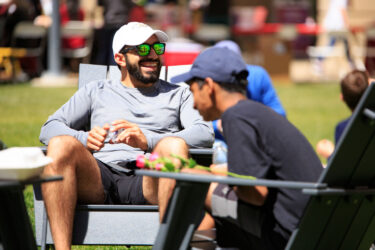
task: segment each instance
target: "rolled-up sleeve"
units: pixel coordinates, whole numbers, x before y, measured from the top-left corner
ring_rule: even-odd
[[[214,141],[214,133],[211,122],[205,122],[200,115],[197,110],[193,109],[193,102],[194,102],[192,94],[188,88],[185,88],[181,98],[180,113],[180,122],[182,130],[172,133],[168,133],[160,134],[154,133],[146,135],[148,143],[148,150],[151,151],[160,139],[170,136],[174,136],[179,137],[185,140],[188,145],[193,148],[211,148]]]

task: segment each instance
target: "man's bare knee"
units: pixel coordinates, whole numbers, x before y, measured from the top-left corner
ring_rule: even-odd
[[[57,136],[52,138],[49,143],[47,151],[47,155],[53,159],[53,163],[46,167],[45,172],[53,171],[49,173],[60,172],[61,168],[65,168],[69,166],[76,166],[75,162],[81,157],[85,150],[84,146],[75,138],[71,136],[64,135],[62,136]]]
[[[186,143],[182,138],[176,137],[166,137],[159,141],[157,145],[156,146],[154,151],[157,152],[163,156],[169,156],[171,153],[180,155],[185,156],[187,156],[188,151],[188,147]]]
[[[76,154],[80,154],[85,148],[82,143],[75,138],[71,136],[65,135],[61,135],[63,136],[57,136],[52,138],[48,144],[47,155],[54,157],[71,157]]]

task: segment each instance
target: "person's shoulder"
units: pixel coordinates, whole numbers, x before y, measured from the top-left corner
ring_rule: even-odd
[[[249,64],[248,63],[247,68],[249,72],[250,76],[255,77],[263,76],[267,75],[267,76],[269,75],[267,71],[264,67],[257,65],[253,65]]]
[[[82,91],[87,93],[88,94],[93,94],[102,91],[107,88],[113,88],[113,85],[117,84],[114,81],[105,79],[100,79],[102,80],[97,80],[91,81],[85,84],[84,86],[80,87],[79,91]]]
[[[351,116],[350,117],[341,121],[336,125],[336,129],[340,129],[342,130],[346,127],[350,120]]]
[[[112,80],[102,79],[98,80],[94,80],[87,83],[82,87],[86,88],[87,90],[98,89],[102,89],[112,84]]]
[[[245,99],[247,100],[242,100],[240,101],[235,105],[227,109],[224,113],[227,113],[227,117],[229,117],[233,118],[237,116],[240,117],[246,116],[250,116],[254,118],[257,117],[267,117],[271,118],[277,116],[281,116],[268,107],[263,104],[256,101],[254,101],[250,99]]]
[[[242,113],[243,112],[249,112],[249,110],[253,109],[254,105],[255,105],[256,107],[257,103],[251,100],[247,99],[246,100],[242,100],[240,101],[235,105],[227,109],[223,114],[223,116],[228,117],[234,117]]]
[[[257,108],[263,108],[264,106],[264,105],[250,99],[246,99],[239,101],[237,104],[232,107],[232,108],[236,109],[240,109]]]
[[[259,65],[247,64],[247,69],[249,70],[263,72],[267,72],[265,68]]]

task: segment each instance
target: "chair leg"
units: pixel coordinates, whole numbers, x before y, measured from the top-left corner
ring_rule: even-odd
[[[45,206],[43,203],[43,213],[42,218],[43,216],[42,229],[41,246],[41,250],[46,250],[46,246],[47,234],[48,220]]]

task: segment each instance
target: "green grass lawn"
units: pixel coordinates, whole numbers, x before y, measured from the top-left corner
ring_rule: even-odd
[[[301,84],[299,85],[276,85],[276,88],[283,105],[287,112],[287,117],[296,127],[300,129],[314,147],[320,139],[325,138],[333,140],[334,136],[334,130],[337,123],[350,115],[350,111],[340,99],[339,96],[340,90],[338,84]]]
[[[0,138],[8,147],[19,146],[40,146],[41,144],[38,139],[40,128],[49,116],[59,107],[68,100],[71,95],[76,91],[76,87],[62,88],[40,88],[32,87],[28,84],[18,84],[16,85],[0,85]],[[339,98],[339,86],[336,84],[302,84],[298,85],[288,84],[278,84],[276,81],[275,86],[285,109],[286,109],[288,118],[294,125],[300,129],[314,147],[319,140],[323,138],[327,138],[333,141],[334,128],[337,122],[345,118],[350,115],[349,111]],[[25,191],[25,198],[29,214],[33,223],[33,208],[32,187],[27,187]],[[127,249],[116,247],[78,247],[75,249]],[[144,249],[146,248],[133,247],[130,249]]]

